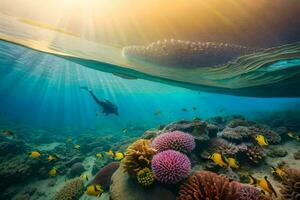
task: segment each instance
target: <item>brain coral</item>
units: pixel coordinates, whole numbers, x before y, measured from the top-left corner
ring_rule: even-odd
[[[153,140],[152,145],[158,152],[161,152],[167,150],[174,150],[182,152],[191,152],[195,147],[195,140],[193,136],[187,133],[186,133],[179,131],[175,131],[171,132],[167,132],[162,134],[158,136]]]
[[[140,184],[144,187],[148,187],[152,185],[154,182],[154,178],[153,173],[149,168],[145,168],[143,169],[137,173],[137,179],[139,183]]]
[[[65,184],[56,194],[54,198],[54,200],[77,200],[80,198],[84,191],[84,187],[83,180],[80,178],[75,178],[73,179],[72,179],[66,183]]]
[[[283,185],[280,191],[282,193],[283,199],[290,200],[299,200],[300,198],[300,170],[298,169],[293,169],[286,167],[284,167],[283,170],[285,173],[285,174],[282,179],[282,185]]]
[[[235,200],[267,200],[258,190],[254,188],[234,181],[230,182],[228,178],[219,175],[208,171],[200,171],[202,172],[197,172],[191,176],[189,178],[186,183],[181,186],[179,192],[179,196],[178,194],[177,200]]]
[[[259,146],[252,145],[248,145],[247,147],[246,154],[249,160],[252,164],[259,164],[264,159],[266,155],[265,154],[264,149],[263,149]]]
[[[163,183],[171,184],[176,183],[187,177],[189,175],[191,168],[191,164],[189,158],[185,155],[177,151],[171,150],[167,150],[157,154],[153,157],[151,165],[153,170],[154,176],[157,180]]]
[[[150,146],[150,140],[142,139],[135,141],[133,144],[128,147],[125,158],[122,161],[122,165],[125,172],[132,176],[136,176],[137,172],[138,172],[146,167],[150,168],[151,162],[151,160],[153,156],[156,152],[156,150]]]

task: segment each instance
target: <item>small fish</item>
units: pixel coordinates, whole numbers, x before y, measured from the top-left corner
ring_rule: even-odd
[[[259,180],[258,181],[259,186],[265,191],[269,193],[272,197],[272,194],[276,195],[274,196],[277,197],[277,194],[271,183],[268,180],[266,175],[265,177]]]
[[[161,111],[157,111],[153,114],[156,116],[157,116],[161,115]]]
[[[227,158],[227,162],[229,167],[237,169],[239,168],[239,165],[236,159],[234,158]]]
[[[114,155],[114,159],[117,160],[122,160],[125,156],[125,154],[121,152],[116,152]]]
[[[77,144],[73,146],[75,147],[74,148],[78,150],[80,150],[80,148],[81,146]]]
[[[122,131],[123,133],[127,133],[128,132],[128,128],[123,128]]]
[[[182,108],[181,111],[186,112],[188,111],[187,108]]]
[[[49,162],[53,161],[58,159],[58,156],[54,155],[49,155],[47,159]]]
[[[101,185],[97,184],[92,184],[88,186],[87,186],[86,190],[86,194],[91,196],[95,196],[97,197],[101,196],[101,195],[104,191],[104,190]]]
[[[106,152],[106,154],[112,157],[114,156],[114,152],[111,150],[110,150]]]
[[[252,176],[253,175],[248,175],[249,180],[249,184],[255,186],[257,185],[257,179]]]
[[[267,146],[268,144],[267,140],[266,140],[265,136],[261,135],[257,135],[256,134],[255,139],[260,146]]]
[[[300,140],[300,137],[294,132],[289,131],[287,134],[289,137],[297,140]]]
[[[197,110],[197,107],[192,107],[192,110],[195,111]]]
[[[214,153],[207,158],[210,159],[216,164],[221,167],[226,167],[227,165],[225,161],[224,162],[224,158],[221,153]]]
[[[87,174],[83,174],[80,176],[82,180],[84,180],[88,181],[89,179]]]
[[[103,157],[104,156],[100,153],[96,153],[98,154],[95,154],[95,157],[99,159]]]
[[[48,175],[52,177],[55,177],[57,175],[58,171],[55,167],[53,168],[50,170],[49,169]]]
[[[271,167],[271,173],[272,173],[276,175],[281,178],[282,178],[285,173],[283,170],[277,167]]]
[[[41,156],[41,153],[38,151],[33,151],[29,153],[29,157],[33,158],[37,158]]]
[[[12,131],[6,130],[4,132],[3,130],[3,135],[6,137],[13,137],[14,135],[14,133]]]

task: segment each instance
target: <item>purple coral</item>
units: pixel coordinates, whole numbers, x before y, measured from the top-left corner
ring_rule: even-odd
[[[271,200],[269,199],[263,195],[262,194],[259,190],[254,187],[243,185],[243,187],[242,185],[238,191],[237,190],[236,197],[237,195],[236,200]]]
[[[153,157],[151,165],[154,175],[155,178],[159,181],[163,183],[172,184],[176,183],[180,181],[188,176],[191,170],[191,163],[188,157],[185,155],[177,151],[171,150],[167,150],[157,154]]]
[[[171,132],[167,132],[162,134],[158,136],[153,140],[152,145],[158,152],[161,152],[167,150],[174,150],[182,152],[191,152],[195,147],[195,140],[193,136],[187,133],[186,133],[179,131],[175,131]]]

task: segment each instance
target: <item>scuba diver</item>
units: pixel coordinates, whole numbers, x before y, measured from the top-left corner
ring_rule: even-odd
[[[114,114],[118,116],[119,115],[118,108],[118,107],[108,100],[103,101],[103,100],[98,99],[92,91],[93,90],[91,90],[87,87],[79,87],[82,89],[88,91],[93,99],[96,103],[98,105],[101,107],[102,107],[102,113],[106,114],[104,115]]]

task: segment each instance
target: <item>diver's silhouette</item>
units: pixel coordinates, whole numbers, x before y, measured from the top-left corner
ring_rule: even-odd
[[[103,101],[103,100],[98,99],[92,91],[93,90],[91,90],[87,87],[80,87],[80,88],[85,90],[89,92],[89,93],[93,99],[97,104],[98,105],[101,107],[102,107],[102,113],[106,114],[104,115],[114,114],[118,116],[119,115],[118,108],[118,107],[108,100]]]

